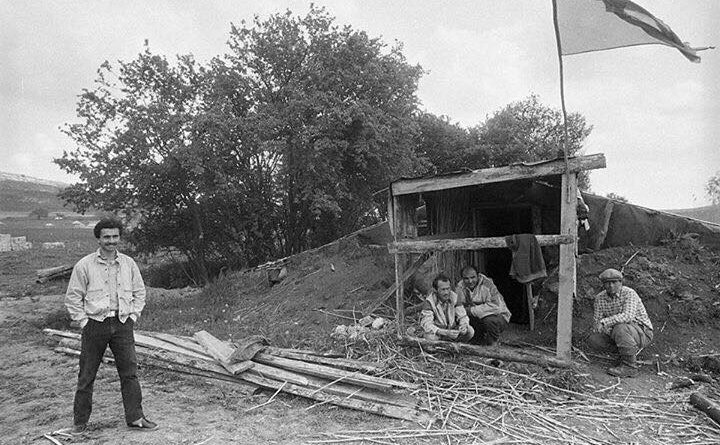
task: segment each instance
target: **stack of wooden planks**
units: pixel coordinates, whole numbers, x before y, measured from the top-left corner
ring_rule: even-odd
[[[135,331],[136,350],[140,363],[179,372],[241,383],[247,383],[331,404],[427,425],[432,424],[435,419],[421,401],[410,393],[418,389],[417,385],[372,375],[383,371],[382,367],[372,363],[342,358],[331,358],[312,352],[266,346],[258,347],[259,342],[245,342],[251,354],[245,354],[230,343],[222,341],[203,331],[196,333],[194,337],[180,336],[157,332]],[[73,332],[44,329],[45,334],[59,340],[57,352],[75,355],[80,353],[80,334]],[[253,355],[249,360],[234,360],[244,355]],[[113,355],[108,351],[108,360]]]
[[[37,283],[43,283],[54,279],[70,277],[73,269],[73,265],[71,264],[69,265],[63,265],[46,269],[42,269],[36,270],[37,277],[36,280]]]

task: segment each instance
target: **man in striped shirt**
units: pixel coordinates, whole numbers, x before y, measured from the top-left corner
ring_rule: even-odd
[[[599,275],[605,290],[601,292],[595,297],[594,308],[594,332],[588,339],[589,345],[595,349],[618,354],[619,358],[618,364],[606,370],[610,375],[621,377],[635,377],[638,373],[637,357],[638,352],[650,344],[653,338],[653,327],[645,308],[638,294],[632,289],[622,285],[623,276],[621,272],[614,269],[607,269]]]

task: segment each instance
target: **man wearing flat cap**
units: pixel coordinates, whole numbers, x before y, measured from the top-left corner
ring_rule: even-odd
[[[593,349],[619,354],[618,364],[606,370],[610,375],[621,377],[635,377],[638,373],[637,357],[638,352],[650,344],[653,338],[653,327],[645,308],[638,294],[632,289],[622,285],[623,276],[620,271],[613,269],[607,269],[601,273],[599,277],[603,284],[604,290],[595,297],[594,306],[594,332],[588,339],[589,344]]]

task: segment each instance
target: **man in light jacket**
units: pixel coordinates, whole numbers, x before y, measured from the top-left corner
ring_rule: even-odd
[[[94,234],[98,241],[99,249],[83,258],[74,266],[65,297],[65,304],[74,325],[82,330],[78,380],[74,401],[74,425],[69,431],[73,434],[81,434],[87,430],[87,425],[92,409],[92,397],[95,378],[107,346],[112,350],[120,382],[126,423],[131,429],[144,430],[153,430],[157,428],[157,424],[146,419],[143,412],[141,388],[137,376],[137,362],[133,328],[145,305],[145,286],[137,265],[133,259],[117,251],[123,228],[121,221],[111,218],[104,218],[94,226]]]
[[[462,271],[462,279],[456,287],[459,302],[469,314],[471,327],[476,331],[475,341],[481,345],[494,346],[498,341],[501,334],[506,328],[511,316],[502,296],[490,278],[477,272],[473,266],[466,266]]]
[[[421,326],[425,333],[424,338],[430,340],[461,341],[468,342],[474,335],[474,330],[469,324],[468,317],[462,304],[458,304],[458,295],[452,291],[450,278],[440,273],[433,281],[433,289],[426,298],[422,309]]]

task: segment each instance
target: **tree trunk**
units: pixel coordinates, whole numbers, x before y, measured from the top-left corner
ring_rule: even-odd
[[[202,284],[206,284],[210,281],[205,256],[206,258],[206,247],[204,237],[204,232],[199,208],[197,204],[193,203],[191,210],[192,213],[195,237],[194,261],[197,274],[197,277]]]

